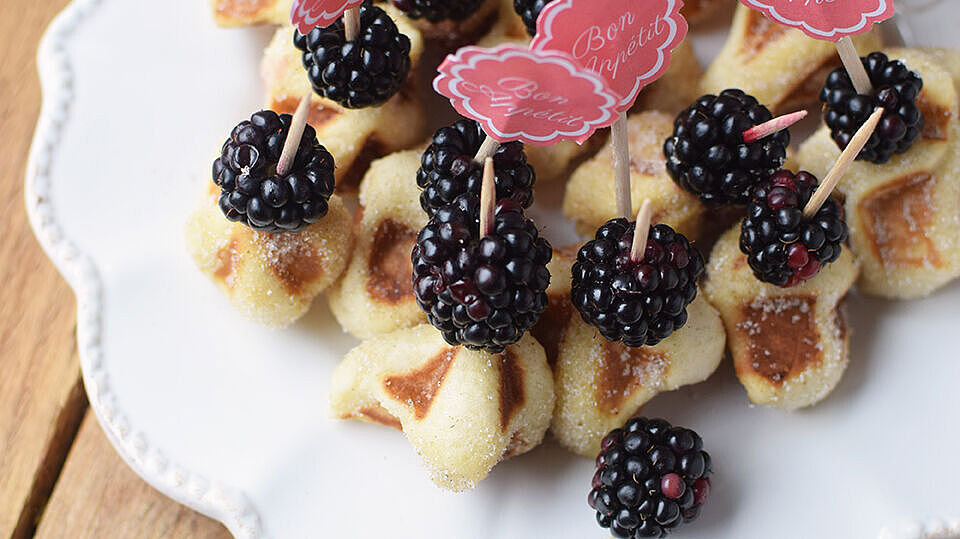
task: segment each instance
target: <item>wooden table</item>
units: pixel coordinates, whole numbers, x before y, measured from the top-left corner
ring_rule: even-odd
[[[151,537],[230,537],[224,526],[162,496],[127,468],[107,440],[87,404],[81,380],[75,340],[76,306],[73,294],[40,248],[27,222],[23,198],[23,182],[26,158],[40,106],[40,92],[35,60],[38,39],[54,15],[67,4],[67,0],[1,0],[0,9],[0,132],[4,135],[0,148],[0,538],[40,537],[101,538]]]

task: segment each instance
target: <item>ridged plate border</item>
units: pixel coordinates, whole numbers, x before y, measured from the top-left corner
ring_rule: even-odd
[[[90,405],[110,441],[127,464],[148,483],[173,499],[224,523],[234,536],[243,539],[264,538],[260,517],[243,493],[211,480],[170,460],[129,420],[112,389],[107,361],[101,347],[102,309],[102,282],[99,272],[89,257],[78,249],[58,222],[52,186],[56,178],[55,159],[63,130],[69,124],[71,112],[75,105],[73,87],[75,75],[69,52],[74,33],[106,0],[74,0],[51,23],[40,42],[37,60],[43,96],[42,106],[27,163],[25,185],[25,201],[30,222],[41,245],[73,289],[77,299],[77,341],[83,379]]]
[[[53,163],[63,130],[69,122],[71,109],[75,106],[73,90],[74,73],[67,47],[76,30],[105,0],[73,0],[51,23],[40,42],[37,60],[43,95],[42,107],[28,158],[25,181],[25,200],[30,223],[41,245],[74,291],[77,299],[77,341],[83,379],[90,405],[108,438],[125,462],[149,484],[171,498],[223,523],[236,538],[256,539],[265,537],[260,517],[243,492],[215,482],[166,458],[127,417],[111,388],[108,366],[101,347],[102,305],[102,280],[92,260],[77,248],[58,223],[51,187],[56,172]],[[933,519],[884,528],[877,535],[882,539],[916,539],[960,537],[960,518]]]

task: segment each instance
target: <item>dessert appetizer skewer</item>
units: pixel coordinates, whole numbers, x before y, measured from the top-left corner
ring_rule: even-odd
[[[889,49],[882,52],[883,65],[909,64],[923,80],[923,86],[915,101],[923,121],[923,127],[914,143],[905,153],[891,155],[888,162],[879,165],[869,160],[860,159],[852,163],[839,185],[850,230],[849,242],[862,267],[857,289],[863,293],[901,299],[923,297],[960,275],[960,222],[957,218],[960,201],[960,139],[960,108],[957,89],[957,52],[926,49]],[[822,175],[832,166],[840,152],[828,126],[824,125],[801,145],[793,159],[798,167]],[[872,53],[870,57],[879,58],[882,53]]]
[[[334,159],[317,140],[315,131],[306,122],[307,111],[302,107],[297,118],[267,110],[258,112],[236,126],[213,165],[214,192],[207,198],[208,203],[189,220],[187,227],[188,249],[199,267],[221,287],[242,314],[264,324],[278,326],[290,324],[306,312],[313,298],[334,281],[346,265],[353,239],[349,213],[334,192]],[[285,166],[278,165],[286,146]]]

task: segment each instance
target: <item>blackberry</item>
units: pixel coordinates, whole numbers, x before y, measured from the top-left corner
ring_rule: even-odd
[[[471,192],[479,197],[482,180],[483,164],[472,161],[486,136],[476,120],[462,119],[449,126],[443,127],[436,131],[430,144],[423,154],[420,168],[417,173],[417,184],[422,190],[420,198],[421,206],[431,216],[440,208],[452,202],[459,196]],[[497,199],[512,198],[525,208],[532,204],[535,175],[533,168],[527,163],[522,142],[510,142],[501,145],[494,156],[496,195]]]
[[[674,132],[665,142],[663,146],[667,170],[675,182],[683,188],[699,196],[702,201],[712,206],[727,204],[745,204],[749,202],[752,186],[781,168],[786,156],[786,149],[790,141],[789,130],[783,130],[751,143],[743,142],[743,131],[772,119],[770,111],[753,97],[738,89],[726,89],[718,95],[704,95],[676,117],[674,124]]]
[[[478,10],[484,0],[390,0],[394,5],[408,16],[414,19],[425,19],[431,23],[436,23],[446,20],[460,21],[466,19]]]
[[[684,325],[687,319],[686,307],[697,296],[697,281],[704,272],[704,262],[700,253],[690,245],[687,239],[667,225],[661,224],[651,227],[643,260],[635,263],[630,257],[635,224],[623,218],[615,218],[606,223],[596,232],[595,239],[586,243],[578,252],[577,261],[573,264],[571,299],[584,321],[598,328],[601,334],[610,341],[620,341],[629,346],[654,345]]]
[[[588,501],[602,527],[609,528],[613,536],[619,538],[663,537],[680,526],[696,519],[710,492],[711,458],[703,449],[701,437],[692,430],[673,426],[665,420],[634,417],[623,427],[612,431],[603,439]]]
[[[891,60],[882,52],[874,52],[861,59],[874,88],[873,95],[858,94],[845,68],[840,66],[829,74],[819,96],[820,101],[824,103],[824,118],[834,140],[841,149],[845,149],[856,132],[866,121],[878,106],[884,107],[884,113],[875,131],[856,158],[879,164],[887,162],[893,154],[906,152],[921,134],[925,119],[915,102],[924,82],[916,72],[909,70],[900,60]]]
[[[411,65],[409,54],[411,45],[408,37],[400,33],[394,22],[387,13],[378,7],[365,3],[360,8],[360,30],[355,41],[346,42],[343,17],[327,28],[315,28],[306,35],[294,30],[294,45],[303,52],[302,61],[315,92],[348,108],[361,108],[380,105],[397,93],[407,78]]]
[[[740,250],[748,256],[748,263],[759,280],[783,287],[790,287],[815,276],[822,266],[837,260],[848,232],[842,207],[834,198],[830,197],[812,219],[804,220],[802,211],[818,185],[817,179],[810,173],[801,171],[795,174],[783,169],[754,189],[753,198],[741,227]]]
[[[214,161],[212,169],[213,181],[221,190],[218,204],[228,220],[241,222],[255,230],[271,232],[291,232],[300,230],[324,217],[328,210],[328,201],[335,188],[334,158],[317,140],[315,131],[309,124],[305,127],[293,165],[286,175],[278,176],[275,169],[290,127],[292,117],[288,114],[279,115],[271,110],[262,110],[236,126],[222,147],[221,156]]]
[[[552,0],[514,0],[514,9],[523,21],[530,36],[534,36],[536,34],[538,18],[541,12]]]
[[[502,199],[497,203],[491,234],[479,238],[479,198],[469,193],[460,197],[452,204],[439,209],[420,233],[412,253],[414,291],[419,305],[427,314],[429,321],[440,330],[448,343],[496,353],[519,340],[524,332],[535,324],[547,305],[546,289],[551,279],[546,266],[552,256],[552,248],[546,240],[540,237],[534,223],[526,218],[520,205],[512,199]]]

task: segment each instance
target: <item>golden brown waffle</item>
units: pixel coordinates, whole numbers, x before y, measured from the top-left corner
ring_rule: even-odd
[[[426,463],[433,480],[440,486],[458,491],[472,488],[502,459],[529,451],[541,442],[549,424],[554,404],[553,379],[541,346],[529,334],[500,354],[482,353],[448,345],[434,327],[425,325],[401,330],[366,341],[349,352],[332,375],[330,401],[333,416],[341,418],[354,418],[400,428]]]
[[[633,212],[634,216],[645,198],[652,202],[653,222],[668,224],[691,239],[698,237],[706,209],[696,196],[682,189],[671,179],[666,170],[662,147],[664,140],[673,132],[673,117],[664,113],[650,111],[628,117],[628,131],[631,160],[630,166]],[[617,217],[612,152],[612,143],[608,142],[599,153],[578,167],[567,184],[563,205],[563,213],[576,223],[578,232],[592,237],[595,231],[608,220]]]
[[[572,284],[572,266],[576,259],[580,245],[573,245],[553,250],[552,260],[547,267],[550,274],[550,283],[546,291],[548,298],[548,304],[546,309],[530,332],[544,348],[548,362],[552,367],[556,365],[560,344],[570,316],[574,309],[570,296]]]
[[[844,175],[838,189],[845,197],[845,207],[850,233],[850,245],[863,266],[857,289],[872,294],[894,298],[913,298],[925,296],[960,275],[960,115],[957,86],[960,82],[960,54],[954,51],[924,51],[913,49],[891,49],[886,51],[891,58],[898,58],[921,75],[925,84],[917,101],[926,120],[922,136],[906,153],[893,156],[887,164],[879,165],[863,161],[856,161]],[[803,144],[794,159],[796,166],[822,177],[840,155],[826,125]],[[945,70],[942,63],[948,65],[952,71]]]
[[[419,203],[419,190],[416,184],[416,173],[420,163],[418,150],[409,150],[393,154],[373,162],[360,186],[360,207],[356,229],[356,246],[348,268],[330,290],[328,296],[331,310],[342,327],[357,337],[363,339],[426,322],[426,316],[417,304],[413,293],[411,254],[419,230],[425,225],[427,218]]]
[[[562,445],[579,454],[593,458],[599,452],[601,439],[612,429],[620,427],[658,393],[705,380],[715,371],[723,356],[725,338],[720,316],[700,294],[687,308],[689,317],[686,325],[655,346],[633,348],[606,340],[595,328],[585,323],[576,310],[571,313],[564,334],[555,371],[556,407],[551,429]]]
[[[268,326],[287,326],[307,312],[314,297],[333,283],[346,266],[353,242],[350,214],[339,197],[335,195],[329,200],[329,210],[324,218],[300,232],[275,234],[255,231],[242,224],[228,221],[219,208],[216,194],[210,190],[204,197],[202,207],[187,221],[186,234],[188,251],[199,268],[211,278],[245,317]]]
[[[849,334],[843,301],[858,275],[858,266],[849,249],[844,249],[838,260],[825,266],[816,277],[792,288],[781,288],[756,279],[739,249],[740,223],[721,236],[710,255],[704,289],[710,302],[718,309],[726,327],[728,347],[732,355],[737,376],[746,389],[751,402],[791,410],[815,404],[827,396],[841,379],[849,358]]]
[[[225,27],[233,27],[257,24],[281,24],[289,22],[292,0],[209,0],[215,21],[219,25]]]
[[[700,84],[700,94],[717,93],[728,88],[739,88],[755,97],[775,113],[788,111],[793,108],[816,103],[818,93],[829,71],[840,64],[834,43],[809,38],[801,31],[772,22],[760,13],[738,4],[727,41],[717,57],[708,69]],[[878,28],[852,38],[859,52],[864,55],[882,47]]]
[[[341,192],[355,190],[366,169],[374,158],[417,145],[426,136],[426,114],[416,90],[413,73],[399,93],[381,106],[358,109],[348,109],[313,93],[308,123],[316,129],[318,139],[336,159],[338,188]],[[313,92],[301,61],[301,52],[292,45],[292,27],[287,26],[279,28],[265,52],[261,67],[261,75],[266,91],[265,107],[280,113],[293,113],[302,96]],[[401,32],[411,39],[410,57],[415,69],[423,51],[423,40],[421,34],[391,6],[385,6],[385,10],[394,18]]]

